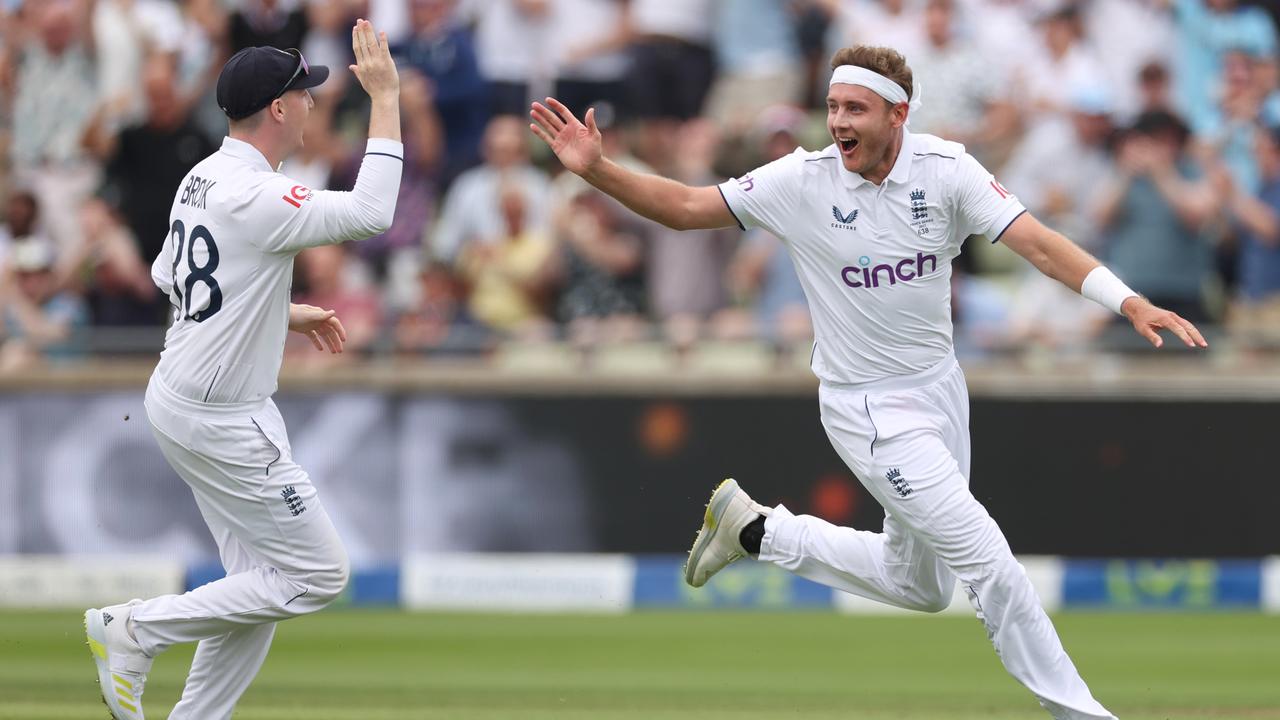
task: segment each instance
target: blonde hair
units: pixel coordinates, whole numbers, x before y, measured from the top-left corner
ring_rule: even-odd
[[[850,65],[864,68],[884,76],[903,88],[909,99],[913,94],[913,75],[903,56],[893,48],[873,46],[859,45],[840,49],[833,55],[830,65],[833,70],[842,65]]]

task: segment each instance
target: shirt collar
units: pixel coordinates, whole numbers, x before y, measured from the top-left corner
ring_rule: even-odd
[[[263,170],[273,171],[264,155],[254,146],[244,141],[227,136],[223,140],[220,151],[234,158],[242,160]]]
[[[910,171],[913,158],[914,146],[912,134],[903,128],[903,139],[895,163],[885,180],[898,184],[908,183],[910,176]],[[840,162],[839,170],[845,186],[850,189],[855,189],[870,182],[859,174],[845,170],[842,162]],[[828,153],[840,161],[841,157],[837,145],[833,145],[828,147]]]

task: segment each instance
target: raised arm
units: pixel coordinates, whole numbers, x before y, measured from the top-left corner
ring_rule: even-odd
[[[1059,281],[1071,289],[1125,316],[1133,325],[1136,331],[1158,348],[1164,343],[1157,331],[1162,328],[1170,330],[1189,347],[1207,347],[1207,343],[1193,324],[1170,311],[1157,307],[1140,295],[1130,290],[1086,251],[1064,236],[1046,227],[1028,213],[1022,213],[1000,236],[1001,242],[1029,261],[1045,275]]]
[[[633,172],[603,157],[601,135],[595,123],[594,108],[588,110],[583,124],[561,103],[553,98],[546,98],[547,104],[533,103],[530,129],[550,147],[565,167],[640,215],[677,230],[731,227],[737,223],[716,186],[692,187],[660,176]]]

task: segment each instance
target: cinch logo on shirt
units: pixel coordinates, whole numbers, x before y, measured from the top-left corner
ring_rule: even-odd
[[[878,264],[871,268],[871,259],[867,255],[859,258],[859,266],[848,266],[842,269],[841,275],[845,284],[852,288],[877,288],[881,286],[881,278],[884,277],[889,285],[893,285],[900,281],[907,282],[936,271],[937,267],[937,257],[932,254],[917,253],[916,258],[906,258],[891,264]],[[925,262],[929,263],[929,269],[925,269]]]

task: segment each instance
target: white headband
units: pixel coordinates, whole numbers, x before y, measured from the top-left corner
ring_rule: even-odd
[[[918,110],[921,105],[919,82],[913,82],[913,95],[909,100],[902,87],[895,82],[880,74],[860,66],[846,65],[841,65],[834,69],[829,86],[839,83],[863,86],[873,91],[892,104],[908,103],[909,114]]]

